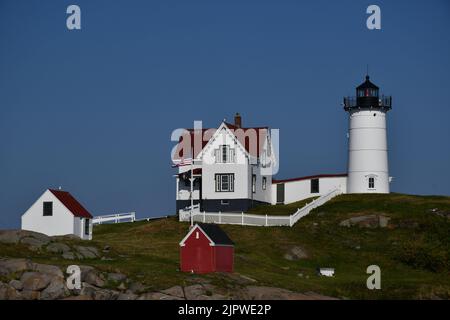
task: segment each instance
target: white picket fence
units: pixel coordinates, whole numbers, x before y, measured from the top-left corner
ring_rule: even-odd
[[[93,225],[100,224],[107,222],[119,223],[124,222],[132,222],[136,221],[135,212],[131,212],[127,213],[121,213],[108,215],[96,216],[93,218],[92,223]]]
[[[319,197],[296,211],[295,213],[288,216],[270,215],[269,214],[263,215],[247,214],[242,212],[240,213],[204,212],[199,212],[198,209],[193,211],[192,218],[194,222],[212,223],[219,224],[230,224],[254,226],[288,226],[292,227],[297,221],[308,214],[314,209],[322,205],[337,195],[341,194],[341,189],[335,189]],[[185,210],[180,210],[179,215],[179,221],[190,221],[190,208],[186,208]]]

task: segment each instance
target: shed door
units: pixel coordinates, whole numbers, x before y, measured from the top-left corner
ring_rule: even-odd
[[[285,187],[284,183],[279,183],[281,184],[277,184],[277,204],[283,204],[285,200]]]

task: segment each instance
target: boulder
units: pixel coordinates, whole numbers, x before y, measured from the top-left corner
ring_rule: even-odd
[[[60,268],[56,266],[52,265],[41,264],[35,263],[33,266],[33,271],[37,271],[38,272],[43,273],[57,277],[62,278],[64,278],[64,275]]]
[[[32,291],[40,291],[46,288],[50,283],[52,279],[53,278],[49,275],[43,273],[37,272],[26,272],[21,276],[21,281],[23,285],[23,289],[25,290]]]
[[[345,227],[357,226],[367,228],[376,228],[380,227],[383,228],[387,227],[390,219],[389,217],[383,215],[379,215],[374,214],[370,215],[367,215],[354,217],[341,221],[339,225]]]
[[[1,230],[0,233],[0,242],[3,243],[11,244],[15,244],[19,243],[21,237],[20,234],[20,230]]]
[[[139,294],[145,291],[146,287],[139,282],[133,282],[129,284],[128,289],[131,292],[135,294]]]
[[[96,270],[92,267],[88,266],[80,266],[81,274],[81,281],[97,287],[103,287],[105,284],[105,280],[103,276]]]
[[[127,276],[123,274],[119,273],[108,273],[107,277],[108,281],[116,282],[117,283],[125,281],[127,278]]]
[[[29,260],[25,259],[2,259],[4,260],[0,260],[0,275],[7,275],[11,273],[17,273],[32,269],[32,264]]]
[[[64,243],[54,242],[55,243],[50,243],[46,248],[47,251],[53,253],[60,253],[62,254],[70,251],[70,247]]]
[[[313,293],[299,293],[284,289],[280,288],[261,286],[249,286],[245,288],[246,299],[255,300],[334,300],[334,298],[320,295]]]
[[[191,285],[184,288],[184,294],[186,299],[189,300],[201,300],[202,298],[202,296],[206,295],[206,291],[203,285],[197,284],[193,285]]]
[[[20,299],[21,296],[20,295],[18,291],[13,287],[7,284],[1,283],[0,281],[0,300],[15,300]]]
[[[53,300],[60,299],[64,298],[69,295],[68,289],[66,287],[63,278],[54,278],[48,286],[41,292],[41,296],[40,299],[45,300]]]
[[[117,298],[117,300],[135,300],[139,297],[135,294],[131,293],[120,293]]]
[[[296,260],[305,259],[309,258],[309,256],[305,250],[299,246],[294,246],[289,249],[289,250],[284,256],[284,258],[291,261]]]
[[[183,289],[181,286],[176,286],[169,288],[165,290],[161,291],[164,294],[177,297],[179,298],[183,298],[184,299],[185,297]]]
[[[160,292],[148,292],[150,293],[146,293],[140,296],[139,297],[137,300],[184,300],[182,299],[177,297],[164,294]]]
[[[76,246],[74,246],[77,251],[83,258],[92,259],[97,258],[100,256],[98,250],[94,247]]]
[[[74,253],[69,251],[68,252],[64,252],[62,256],[64,258],[62,259],[70,260],[74,260],[76,257]]]
[[[39,300],[41,292],[37,291],[27,290],[23,290],[21,293],[21,298],[25,300]]]
[[[9,285],[15,289],[20,291],[21,289],[22,291],[23,287],[22,283],[18,280],[14,280],[16,279],[9,281]]]
[[[111,290],[103,289],[99,289],[94,292],[94,300],[117,300],[117,299],[119,296],[119,292]]]
[[[30,249],[39,249],[43,246],[47,244],[50,241],[43,241],[34,237],[23,237],[22,239],[21,237],[20,243],[28,245]]]

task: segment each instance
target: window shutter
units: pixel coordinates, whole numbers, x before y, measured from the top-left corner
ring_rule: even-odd
[[[235,163],[235,149],[230,149],[229,155],[230,157],[229,162]]]

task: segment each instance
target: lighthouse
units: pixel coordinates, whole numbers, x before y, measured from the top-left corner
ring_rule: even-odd
[[[379,87],[372,83],[367,75],[365,81],[356,88],[356,97],[344,97],[344,110],[349,113],[348,150],[348,166],[347,193],[389,193],[388,148],[387,143],[386,120],[387,113],[392,107],[392,96],[381,96],[379,93]]]

